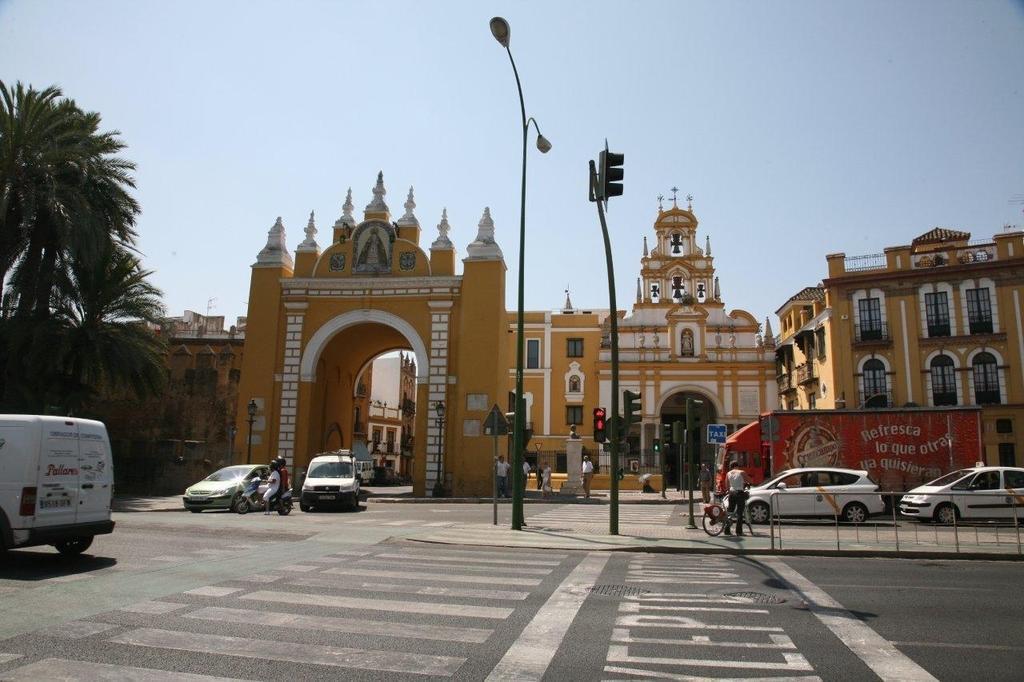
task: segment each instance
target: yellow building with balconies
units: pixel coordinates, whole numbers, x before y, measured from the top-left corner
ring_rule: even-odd
[[[1024,458],[1024,232],[1009,228],[989,239],[972,241],[970,233],[936,227],[905,245],[886,248],[882,254],[848,257],[842,253],[827,255],[828,276],[820,286],[802,290],[778,310],[782,330],[776,355],[780,403],[787,409],[978,405],[983,407],[983,442],[988,464],[1016,465]]]

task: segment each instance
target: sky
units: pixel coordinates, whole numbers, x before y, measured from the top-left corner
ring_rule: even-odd
[[[700,245],[709,234],[725,305],[766,318],[798,291],[826,277],[826,253],[872,254],[943,225],[985,238],[1024,220],[1024,0],[921,1],[422,2],[0,0],[0,81],[59,87],[83,108],[101,113],[105,130],[118,130],[136,167],[139,247],[172,316],[190,310],[233,318],[246,313],[250,268],[276,217],[282,216],[292,250],[301,242],[310,210],[315,211],[323,248],[350,186],[360,219],[379,170],[383,172],[393,219],[400,217],[411,185],[427,249],[445,207],[460,259],[475,236],[484,206],[490,207],[508,267],[506,307],[515,310],[522,142],[518,95],[508,55],[489,33],[488,20],[500,14],[511,24],[511,50],[522,79],[526,108],[554,148],[544,156],[529,142],[524,301],[528,310],[559,309],[568,290],[577,309],[608,308],[605,260],[596,207],[587,200],[588,162],[607,144],[625,155],[625,193],[608,204],[619,308],[628,308],[634,299],[644,234],[653,238],[658,195],[692,194]]]

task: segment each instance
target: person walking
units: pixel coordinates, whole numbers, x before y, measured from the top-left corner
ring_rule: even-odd
[[[743,521],[746,501],[749,494],[747,490],[751,483],[749,476],[739,466],[737,462],[732,462],[727,477],[728,493],[728,509],[730,516],[726,518],[725,535],[731,535],[730,528],[731,523],[730,519],[734,516],[736,520],[737,536],[743,536]]]
[[[495,465],[495,473],[497,482],[498,496],[502,498],[509,498],[507,483],[510,466],[505,460],[504,456],[500,455]]]
[[[531,471],[531,467],[528,461],[524,460],[523,465],[523,480],[522,484],[524,495],[526,491],[528,486],[528,482],[530,478]]]
[[[538,465],[535,473],[536,475],[536,483],[538,491],[542,491],[543,477],[542,466],[540,461],[538,458]],[[538,453],[539,456],[539,450]]]
[[[551,490],[551,465],[545,461],[541,475],[542,491],[542,496],[545,500],[550,496]]]
[[[702,463],[699,473],[699,481],[702,498],[704,504],[708,504],[710,501],[710,493],[712,481],[712,474],[710,468],[707,463]]]
[[[585,499],[590,499],[591,484],[594,473],[594,466],[588,455],[584,455],[582,463],[582,474]]]

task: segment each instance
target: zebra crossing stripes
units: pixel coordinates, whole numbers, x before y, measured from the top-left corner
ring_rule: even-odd
[[[54,658],[46,658],[3,673],[3,679],[13,681],[60,680],[64,682],[123,682],[128,679],[137,682],[235,682],[233,678],[216,677],[199,674],[183,673],[129,666],[125,666]]]
[[[427,549],[413,546],[336,557],[334,564],[324,561],[297,564],[311,570],[250,575],[188,590],[101,614],[88,621],[74,621],[44,632],[60,637],[90,638],[112,648],[107,664],[70,661],[74,654],[9,670],[17,661],[0,670],[0,679],[137,680],[223,681],[240,667],[224,658],[259,658],[261,671],[274,670],[286,674],[296,663],[308,671],[321,666],[315,677],[332,677],[359,672],[378,677],[382,674],[451,677],[482,648],[494,646],[495,631],[507,624],[519,608],[527,607],[530,590],[559,568],[568,555],[530,552],[498,554],[490,550]],[[585,577],[571,594],[560,589],[550,600],[540,624],[559,621],[567,629],[577,610],[564,608],[573,600],[581,604],[597,574]],[[388,566],[398,590],[383,582],[376,565]],[[536,646],[519,644],[519,659],[536,658]],[[558,648],[557,641],[545,643],[533,667]],[[506,578],[510,563],[531,572],[523,578]],[[354,581],[353,570],[368,573],[361,589]],[[208,675],[178,673],[160,668],[197,670]],[[591,568],[608,560],[607,555],[586,562]],[[159,615],[158,622],[138,616]],[[21,654],[11,652],[0,664]],[[149,667],[132,667],[144,660]],[[511,586],[518,582],[525,585],[521,590]]]
[[[496,581],[492,575],[457,575],[450,573],[431,573],[417,572],[413,574],[402,571],[386,571],[339,568],[325,570],[324,573],[357,577],[398,578],[414,578],[422,580],[485,584],[492,584]],[[542,580],[525,578],[503,577],[501,581],[503,585],[528,586],[533,587],[541,584]]]
[[[361,619],[357,621],[347,618],[314,616],[286,613],[262,612],[259,619],[261,626],[278,627],[301,630],[318,630],[385,637],[397,637],[430,640],[475,643],[485,642],[493,634],[493,629],[412,624],[390,621],[377,621]],[[217,622],[251,624],[253,619],[253,612],[245,609],[206,607],[183,615],[188,618]]]
[[[435,602],[423,603],[326,595],[322,593],[311,594],[271,591],[258,591],[242,595],[239,599],[295,605],[302,605],[348,609],[360,609],[406,613],[413,613],[471,618],[504,619],[515,610],[510,608],[473,606],[450,604],[440,604]]]
[[[138,628],[109,639],[110,642],[135,646],[177,650],[199,653],[251,658],[256,651],[261,658],[277,661],[398,673],[414,671],[429,675],[452,676],[464,662],[465,658],[418,653],[412,654],[389,650],[371,650],[290,642],[287,647],[282,647],[279,641],[148,628]]]

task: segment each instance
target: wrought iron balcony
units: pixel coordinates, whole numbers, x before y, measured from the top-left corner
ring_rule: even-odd
[[[887,322],[881,321],[876,322],[871,322],[864,324],[854,324],[855,338],[855,342],[876,341],[886,341],[890,340],[887,324]]]
[[[882,408],[889,407],[894,405],[893,396],[891,391],[887,391],[866,393],[862,390],[859,390],[859,403],[862,408]]]
[[[777,382],[778,390],[781,394],[794,389],[791,376],[788,372],[777,376]]]
[[[989,334],[993,333],[993,323],[991,318],[973,319],[969,321],[969,326],[970,334]]]
[[[950,336],[950,325],[948,321],[942,322],[933,322],[929,321],[927,326],[929,338],[938,337],[946,337]]]

